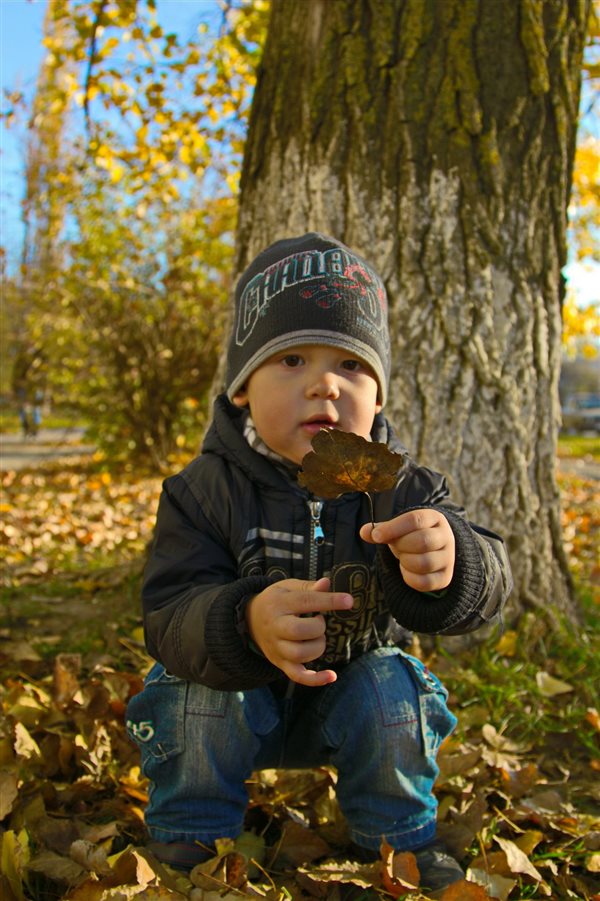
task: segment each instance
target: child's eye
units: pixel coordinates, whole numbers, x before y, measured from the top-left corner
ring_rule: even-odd
[[[294,354],[288,354],[282,358],[282,361],[287,367],[294,368],[302,365],[303,359],[301,356]]]
[[[349,371],[358,371],[362,368],[362,364],[357,360],[353,359],[343,360],[342,367]]]

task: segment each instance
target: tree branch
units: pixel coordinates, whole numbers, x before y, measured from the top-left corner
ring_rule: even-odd
[[[90,121],[89,96],[90,84],[93,72],[93,68],[96,56],[96,40],[98,28],[100,27],[101,20],[104,10],[108,4],[108,0],[99,0],[98,6],[91,33],[90,49],[84,87],[84,107],[85,125],[88,135],[91,135]]]

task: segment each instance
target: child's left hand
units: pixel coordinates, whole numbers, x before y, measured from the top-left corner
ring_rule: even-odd
[[[400,568],[404,581],[415,590],[425,592],[442,590],[448,586],[453,576],[455,557],[455,542],[454,535],[446,517],[440,512],[432,508],[423,508],[409,511],[387,521],[377,523],[374,528],[370,522],[361,527],[360,534],[362,539],[375,544],[386,543],[399,562]]]

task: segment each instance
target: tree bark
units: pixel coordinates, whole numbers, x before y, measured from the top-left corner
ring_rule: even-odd
[[[454,493],[474,520],[502,533],[508,543],[515,579],[513,614],[527,607],[558,607],[573,614],[571,585],[561,538],[559,493],[554,473],[559,417],[558,386],[561,346],[561,302],[567,213],[575,140],[588,0],[275,0],[253,105],[243,167],[237,246],[237,272],[271,240],[315,229],[340,238],[371,261],[382,275],[389,291],[393,356],[392,385],[386,411],[416,459],[447,474]]]

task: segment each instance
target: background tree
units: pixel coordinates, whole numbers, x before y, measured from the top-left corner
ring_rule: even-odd
[[[500,5],[494,0],[385,0],[306,0],[302,3],[274,0],[249,126],[242,176],[236,267],[239,272],[256,251],[278,237],[315,228],[338,236],[372,260],[384,277],[390,296],[394,367],[388,412],[413,453],[423,462],[447,472],[455,492],[475,518],[502,532],[509,543],[516,583],[513,605],[571,609],[570,584],[561,540],[558,491],[554,472],[559,416],[558,389],[566,225],[576,133],[582,59],[589,3],[525,0]]]
[[[159,24],[155,0],[54,0],[47,8],[44,43],[47,49],[29,122],[24,209],[26,240],[20,273],[10,279],[10,311],[6,318],[12,333],[23,332],[44,342],[55,398],[77,406],[92,423],[91,432],[107,451],[150,457],[155,465],[163,465],[186,437],[196,446],[218,353],[231,272],[238,181],[246,114],[254,81],[255,59],[264,29],[265,0],[205,6],[203,12],[222,15],[221,22],[205,22],[185,41]]]

